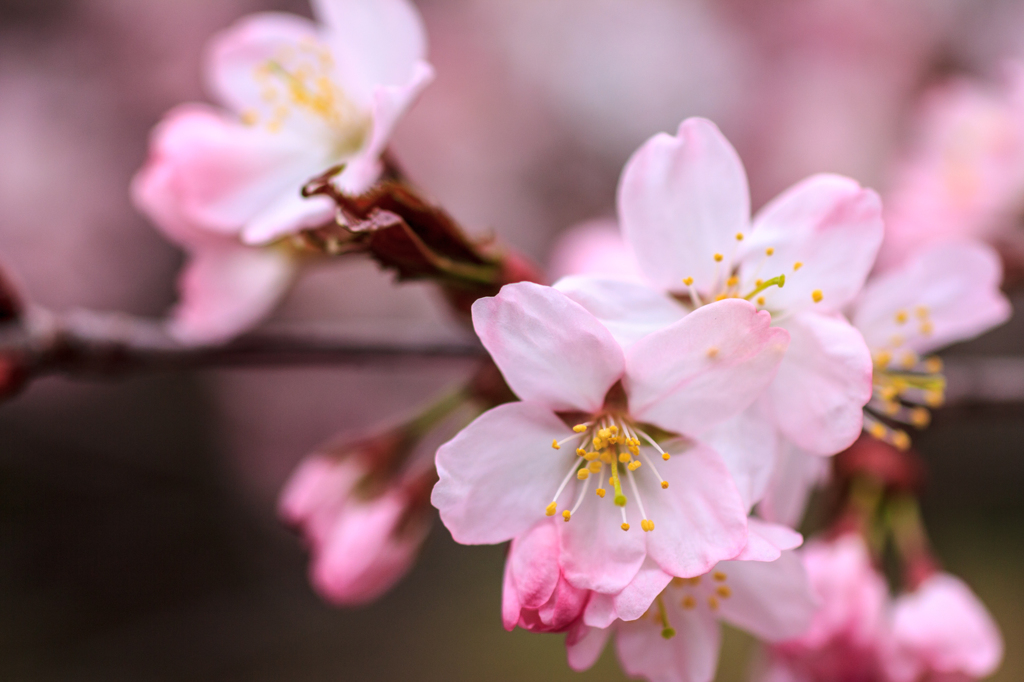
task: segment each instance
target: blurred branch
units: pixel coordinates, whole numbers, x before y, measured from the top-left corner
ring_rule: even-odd
[[[171,338],[161,322],[136,318],[122,314],[75,311],[62,316],[36,309],[19,321],[0,325],[0,356],[17,362],[27,377],[58,373],[100,376],[147,370],[168,370],[207,367],[313,365],[323,364],[350,365],[443,358],[474,358],[487,356],[477,342],[433,342],[427,341],[363,342],[354,340],[334,331],[284,328],[252,332],[224,345],[214,346],[187,346]]]
[[[1024,403],[1024,358],[1013,356],[987,356],[983,357],[953,356],[945,358],[945,374],[947,379],[946,400],[947,405],[960,406],[973,404],[1012,403]]]

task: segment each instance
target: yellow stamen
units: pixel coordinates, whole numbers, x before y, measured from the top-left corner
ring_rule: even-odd
[[[662,481],[661,484],[662,489],[666,489],[669,487],[669,483],[666,481]]]
[[[934,356],[925,359],[925,370],[930,373],[940,373],[943,369],[943,362],[941,358]]]
[[[821,290],[813,290],[812,293],[812,298],[815,303],[820,303],[823,298],[823,294]]]
[[[595,492],[596,493],[598,497],[603,498],[605,497],[606,491],[605,489],[601,488],[597,488]]]
[[[624,452],[618,455],[618,459],[621,463],[625,464],[629,462],[631,458],[631,454]]]
[[[908,313],[904,310],[900,310],[895,314],[895,319],[898,324],[902,324],[906,323],[909,317]]]
[[[922,306],[915,307],[915,313],[919,319],[926,319],[929,315],[929,310],[927,306]]]
[[[727,287],[733,287],[737,286],[739,282],[739,278],[735,275],[728,278],[726,283]]]
[[[587,470],[595,474],[600,472],[602,467],[601,462],[595,461],[590,461],[587,466]]]
[[[552,442],[552,448],[556,449],[557,451],[561,447],[556,438]]]
[[[716,588],[716,594],[722,598],[729,598],[731,595],[731,590],[729,586],[725,585],[721,585]]]
[[[586,458],[586,457],[588,453],[582,448],[577,448],[576,453],[578,456]]]
[[[930,335],[934,329],[933,324],[929,321],[923,321],[920,325],[919,329],[920,333],[926,336]]]
[[[721,582],[726,580],[727,576],[724,572],[720,571],[716,571],[713,575],[714,580]]]
[[[662,453],[662,458],[665,462],[666,461],[670,460],[670,456],[671,457],[669,453],[665,452],[666,453]]]
[[[569,521],[571,517],[571,513],[570,510],[564,510],[562,513],[563,518],[565,522]]]
[[[585,480],[589,477],[590,471],[586,468],[582,468],[577,471],[577,476],[578,480]]]
[[[649,532],[654,530],[654,523],[650,520],[645,519],[641,521],[641,527],[645,532]]]
[[[624,523],[621,524],[621,529],[624,531],[628,531],[630,527],[629,524],[624,522]]]
[[[708,358],[713,359],[718,355],[719,351],[717,347],[712,346],[707,350],[706,354]]]
[[[893,445],[901,450],[905,450],[909,448],[911,443],[909,436],[907,433],[901,430],[896,430],[893,435]]]
[[[719,253],[715,253],[714,255],[714,259],[716,262],[720,262],[724,259],[723,255]]]
[[[734,236],[737,241],[741,241],[744,239],[744,235],[742,233],[738,233]]]
[[[692,286],[693,282],[694,281],[692,277],[687,277],[683,279],[683,283],[687,286]]]
[[[556,512],[557,505],[555,501],[553,501],[546,507],[545,512],[547,516],[553,516]]]
[[[717,598],[712,595],[707,598],[708,605],[713,612],[719,608],[719,602]]]
[[[774,248],[770,247],[768,247],[765,252],[767,257],[768,256],[772,256],[774,253]]]
[[[633,460],[635,461],[630,462],[627,466],[630,471],[635,471],[640,467],[642,463],[638,460]]]
[[[696,602],[693,596],[687,595],[682,599],[681,605],[684,609],[691,610],[696,607]]]
[[[919,408],[912,409],[910,417],[912,424],[919,429],[924,428],[930,423],[930,412],[925,408]]]
[[[587,429],[587,425],[585,424],[576,424],[578,425],[573,426],[573,431],[577,433],[581,433],[585,431]]]
[[[757,298],[757,301],[758,305],[764,305],[765,303],[765,298],[762,296],[761,296]]]
[[[888,351],[883,350],[876,353],[874,361],[876,366],[883,367],[889,365],[892,360],[892,354]]]
[[[798,261],[794,263],[793,270],[797,271],[802,268],[803,264],[802,263]]]

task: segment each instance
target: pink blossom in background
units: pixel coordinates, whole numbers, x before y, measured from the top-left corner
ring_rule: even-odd
[[[952,79],[934,88],[925,95],[916,123],[912,145],[903,159],[897,164],[891,188],[886,197],[886,238],[879,256],[878,268],[885,269],[898,265],[926,245],[950,239],[970,238],[1007,242],[1019,251],[1024,249],[1021,238],[1015,235],[1017,222],[1024,207],[1024,63],[1010,62],[1005,65],[1002,84],[993,86],[963,77]]]
[[[654,681],[677,682],[710,682],[716,671],[721,638],[719,621],[724,621],[772,642],[801,634],[810,623],[816,604],[807,575],[799,558],[789,550],[801,543],[800,535],[788,529],[751,519],[751,542],[737,560],[720,562],[706,575],[687,579],[673,578],[652,567],[640,573],[632,585],[615,597],[594,594],[580,625],[570,632],[567,643],[570,666],[580,671],[594,664],[606,639],[615,632],[618,656],[627,674]],[[630,592],[652,591],[658,596],[637,601]]]
[[[557,290],[531,283],[507,284],[496,297],[479,299],[472,308],[477,333],[520,401],[488,410],[436,453],[439,480],[431,498],[455,540],[464,544],[491,544],[513,539],[562,509],[559,527],[561,573],[573,587],[607,593],[619,592],[634,579],[647,556],[669,575],[688,577],[704,573],[718,561],[735,557],[747,542],[746,509],[726,466],[715,451],[692,440],[683,452],[666,452],[642,431],[649,425],[691,438],[748,407],[770,380],[786,344],[786,332],[768,327],[769,320],[748,302],[731,300],[712,304],[624,349],[608,329],[588,311]],[[572,428],[558,414],[572,414]],[[612,490],[605,489],[609,468]]]
[[[883,661],[890,682],[949,682],[975,680],[987,677],[996,671],[1003,658],[1003,642],[997,626],[983,604],[961,580],[947,573],[936,573],[927,579],[912,592],[897,597],[892,608],[890,628],[883,649]]]
[[[279,507],[282,518],[301,532],[309,547],[311,555],[310,580],[319,593],[330,602],[341,605],[355,605],[368,603],[380,597],[411,569],[431,524],[425,494],[427,486],[409,476],[382,485],[374,481],[367,462],[356,456],[341,459],[323,455],[314,455],[304,461],[294,473],[282,492]]]
[[[380,157],[398,120],[434,74],[424,59],[425,38],[419,14],[406,0],[316,0],[313,8],[321,24],[288,14],[267,13],[248,16],[212,40],[207,62],[207,83],[224,110],[196,103],[174,109],[154,132],[151,157],[135,181],[135,204],[191,255],[180,285],[182,299],[171,328],[187,342],[214,342],[223,340],[253,324],[274,306],[290,279],[286,253],[263,257],[242,248],[240,244],[262,245],[306,227],[317,225],[334,218],[334,206],[326,197],[303,198],[299,191],[308,180],[338,163],[346,166],[335,182],[344,191],[358,193],[370,187],[381,171]]]
[[[883,637],[888,599],[888,588],[882,575],[875,569],[863,540],[856,534],[847,534],[833,540],[819,540],[808,543],[800,553],[819,605],[809,628],[800,636],[770,647],[768,668],[761,680],[765,682],[875,682],[882,679],[878,661],[878,646]]]
[[[852,443],[861,430],[861,409],[870,397],[871,358],[861,337],[839,313],[856,296],[872,266],[883,232],[878,196],[849,179],[830,175],[811,176],[778,197],[750,220],[748,181],[736,152],[711,122],[699,118],[683,121],[677,136],[655,135],[636,152],[623,171],[618,194],[620,225],[644,276],[654,287],[698,305],[725,297],[745,298],[772,315],[773,324],[790,332],[794,351],[786,355],[756,417],[769,419],[785,437],[818,454],[832,455]],[[645,331],[662,320],[664,304],[653,303],[614,309],[617,325],[637,325]],[[588,291],[603,285],[578,278],[569,295],[586,307],[591,300],[605,308],[607,296]],[[619,257],[627,274],[635,268],[628,250]],[[593,249],[593,258],[607,258],[608,246]],[[685,315],[689,307],[679,304],[677,316]],[[580,267],[594,273],[595,266],[583,263]],[[591,309],[604,321],[603,310]],[[659,310],[656,320],[649,310]]]

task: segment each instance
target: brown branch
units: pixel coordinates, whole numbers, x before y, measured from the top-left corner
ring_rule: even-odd
[[[172,370],[207,367],[333,365],[359,365],[400,361],[418,361],[442,358],[485,358],[484,349],[474,341],[453,342],[409,341],[368,343],[348,338],[336,331],[283,328],[252,332],[224,345],[198,347],[181,344],[169,335],[161,322],[136,318],[122,314],[81,311],[61,315],[35,310],[18,322],[0,325],[0,356],[17,363],[27,377],[58,373],[99,376],[116,375],[135,371]]]

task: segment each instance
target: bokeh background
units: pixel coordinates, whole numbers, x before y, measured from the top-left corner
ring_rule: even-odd
[[[503,632],[500,621],[502,547],[460,548],[436,525],[419,565],[392,593],[371,607],[341,611],[321,603],[305,582],[305,553],[275,518],[276,493],[301,456],[336,433],[411,407],[469,371],[457,361],[386,368],[237,370],[142,376],[101,383],[48,378],[0,408],[0,680],[623,680],[611,653],[585,675],[568,670],[560,636]],[[990,78],[1006,57],[1024,57],[1024,1],[1012,0],[421,0],[438,78],[399,129],[393,149],[412,177],[478,235],[494,234],[545,264],[560,231],[582,220],[613,214],[616,178],[627,157],[643,140],[693,114],[713,118],[738,148],[749,171],[755,206],[812,171],[840,171],[884,192],[922,90],[952,72]],[[266,9],[310,13],[303,0],[0,0],[0,258],[35,302],[61,311],[83,306],[157,317],[171,305],[180,257],[130,206],[127,183],[145,158],[148,131],[165,110],[181,101],[203,99],[201,57],[204,40],[245,13]],[[1024,680],[1024,404],[949,407],[917,444],[931,467],[924,513],[946,567],[967,580],[994,612],[1007,641],[1007,658],[996,680]],[[427,287],[392,287],[388,277],[366,263],[347,263],[306,274],[276,318],[285,322],[332,321],[368,338],[400,328],[433,340],[460,333]],[[951,350],[950,355],[1022,355],[1024,322],[1018,320],[984,338]],[[718,679],[744,680],[750,641],[730,632]]]

